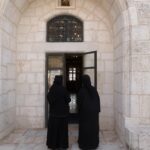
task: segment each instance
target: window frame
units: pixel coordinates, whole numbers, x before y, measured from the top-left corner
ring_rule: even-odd
[[[49,42],[82,42],[84,41],[83,26],[83,21],[80,19],[72,15],[60,15],[51,19],[47,22],[47,26],[46,41]],[[60,22],[63,22],[64,25],[61,26]],[[50,34],[53,33],[52,35]],[[51,41],[50,39],[51,37]],[[50,28],[52,29],[49,29]]]

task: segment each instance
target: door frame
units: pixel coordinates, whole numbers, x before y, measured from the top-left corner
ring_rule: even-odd
[[[47,86],[48,80],[47,75],[48,71],[47,73],[48,69],[48,57],[51,56],[63,56],[63,62],[65,65],[66,61],[65,63],[66,59],[65,61],[65,55],[70,54],[70,55],[73,54],[71,55],[76,54],[83,54],[83,52],[58,52],[56,53],[52,52],[48,52],[46,53],[45,66],[45,127],[49,126],[48,125],[48,112],[49,114],[48,109],[48,103],[47,98],[48,84]],[[66,67],[64,64],[62,68],[53,68],[53,70],[62,69],[64,74],[63,73],[64,77],[66,74]],[[66,81],[65,77],[63,83],[64,81],[64,83],[67,82]],[[65,83],[64,85],[65,86],[66,86]]]
[[[48,125],[48,113],[49,115],[48,108],[47,94],[48,88],[48,83],[47,85],[48,81],[47,75],[48,71],[47,73],[48,69],[48,57],[51,56],[63,56],[63,62],[65,65],[65,55],[68,54],[82,54],[84,58],[85,53],[86,54],[94,53],[94,66],[93,68],[95,68],[95,72],[93,73],[95,73],[94,80],[96,89],[97,87],[97,51],[91,51],[89,52],[55,52],[57,53],[51,52],[46,52],[45,67],[45,127],[49,126]],[[64,74],[63,73],[64,77],[66,73],[66,67],[64,64],[62,68],[53,68],[53,70],[62,69]],[[92,69],[92,67],[86,67],[88,68],[83,68],[83,72],[84,70],[85,69],[90,69],[90,68]],[[65,83],[65,78],[64,81]]]

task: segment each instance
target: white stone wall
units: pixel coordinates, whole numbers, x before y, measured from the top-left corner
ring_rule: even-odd
[[[125,9],[124,12],[118,16],[114,23],[115,30],[114,31],[114,42],[115,56],[114,63],[115,69],[114,73],[115,87],[115,92],[114,96],[115,102],[115,110],[116,126],[116,130],[121,139],[124,140],[125,132],[124,133],[125,128],[124,123],[125,116],[128,116],[129,112],[129,105],[128,107],[129,101],[129,68],[130,64],[129,53],[130,47],[129,28],[129,24],[127,23],[123,24],[122,22],[124,22],[123,17],[126,17],[127,13],[127,12]]]
[[[35,0],[27,9],[22,16],[18,26],[17,35],[17,100],[17,121],[18,127],[23,127],[27,128],[32,127],[44,127],[45,89],[45,56],[46,52],[80,52],[97,50],[98,54],[98,89],[101,99],[102,111],[100,115],[100,123],[101,129],[106,130],[114,130],[114,119],[113,96],[113,55],[112,34],[109,22],[107,19],[108,17],[104,12],[100,5],[98,1],[93,2],[89,0],[85,1],[77,0],[76,3],[76,7],[73,9],[60,9],[56,8],[55,1],[51,0],[47,1]],[[84,43],[46,43],[46,23],[48,19],[60,14],[70,14],[80,18],[84,23]]]
[[[0,33],[1,37],[0,42],[0,138],[4,137],[5,136],[10,132],[15,129],[16,117],[16,107],[15,103],[16,97],[16,31],[16,27],[20,14],[17,9],[13,3],[11,3],[6,7],[7,11],[4,15],[0,16]],[[14,14],[13,13],[16,15],[12,18],[10,14]]]
[[[149,149],[150,134],[150,127],[149,129],[150,121],[150,104],[149,100],[150,96],[150,66],[149,68],[150,55],[149,51],[150,47],[150,1],[142,0],[137,0],[139,1],[134,1],[135,11],[136,13],[132,14],[132,11],[131,14],[132,18],[136,18],[134,22],[132,22],[132,33],[131,31],[132,39],[132,44],[131,42],[132,50],[132,55],[131,60],[132,64],[131,69],[131,73],[130,75],[132,80],[131,87],[130,108],[130,120],[127,120],[126,126],[128,133],[128,140],[132,136],[136,137],[133,140],[129,142],[129,146],[130,148],[134,148],[139,147],[137,148],[145,150]],[[135,130],[131,129],[136,122],[135,129]]]
[[[129,17],[127,4],[129,4],[125,1],[119,1],[115,0],[109,1],[103,0],[102,3],[106,11],[110,16],[112,26],[113,36],[114,56],[114,101],[115,121],[115,129],[117,132],[121,140],[124,141],[125,133],[125,128],[124,124],[125,120],[125,116],[128,116],[129,110],[129,105],[128,107],[129,101],[129,69],[130,63],[129,59],[130,45],[130,41],[129,22]]]
[[[150,66],[149,68],[150,54],[149,50],[150,48],[150,2],[148,1],[142,1],[140,0],[136,2],[135,3],[137,11],[137,16],[138,22],[134,26],[132,32],[133,41],[132,44],[133,51],[132,60],[132,71],[131,75],[133,80],[131,87],[131,95],[132,99],[131,108],[131,116],[134,118],[138,118],[140,119],[142,124],[149,124],[150,122],[150,108],[149,104],[150,84]],[[133,103],[137,103],[137,107],[133,109]]]

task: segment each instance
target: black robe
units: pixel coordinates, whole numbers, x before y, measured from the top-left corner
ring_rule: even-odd
[[[97,90],[96,91],[95,87],[91,86],[91,82],[89,76],[87,75],[83,75],[82,83],[83,81],[83,86],[79,91],[77,95],[78,104],[79,112],[79,132],[78,143],[80,148],[83,149],[88,150],[92,149],[92,150],[97,148],[99,144],[99,121],[100,103],[100,99]]]
[[[47,143],[48,148],[56,149],[57,148],[68,148],[68,122],[67,118],[69,113],[69,106],[68,104],[70,101],[69,93],[66,90],[62,85],[62,76],[56,76],[54,82],[54,83],[50,89],[48,95],[47,94],[48,101],[50,105],[49,115],[48,128],[47,136],[47,140],[46,145]]]

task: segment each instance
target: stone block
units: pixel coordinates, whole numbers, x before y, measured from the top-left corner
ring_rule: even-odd
[[[101,117],[110,117],[114,118],[114,108],[112,107],[105,106],[107,107],[102,107],[101,110],[101,114],[100,112]]]
[[[98,22],[94,21],[86,21],[84,24],[84,30],[97,30],[98,28]]]
[[[26,34],[26,40],[24,41],[30,42],[34,42],[36,39],[36,33],[30,33]]]
[[[122,45],[120,45],[114,49],[114,58],[116,62],[116,59],[118,59],[122,57],[123,55],[122,49]]]
[[[133,25],[137,25],[138,23],[137,9],[134,7],[129,7],[128,11],[129,9],[130,19],[130,24]]]
[[[113,108],[114,104],[113,95],[105,95],[101,94],[100,96],[101,104],[102,107],[109,107]]]
[[[27,76],[27,83],[31,84],[29,83],[35,83],[36,81],[36,74],[34,73],[29,73],[25,76]]]
[[[38,42],[45,42],[46,40],[46,33],[44,32],[37,32],[35,36],[35,41]]]
[[[7,79],[7,67],[3,66],[1,68],[2,72],[1,70],[1,79]]]
[[[88,16],[87,9],[83,8],[81,9],[80,9],[78,13],[79,17],[85,20],[86,20],[86,19]]]
[[[15,7],[14,3],[10,2],[7,6],[7,10],[9,10],[5,12],[6,17],[12,22],[15,24],[17,24],[19,21],[21,14],[19,10],[18,11],[17,7]],[[13,13],[14,14],[16,14],[12,17],[11,17]]]
[[[122,17],[124,16],[121,15],[119,16],[118,16],[114,23],[113,28],[114,35],[117,36],[118,33],[122,30],[123,30],[124,26],[123,18]]]
[[[143,92],[143,76],[141,72],[133,72],[132,75],[132,79],[131,90],[132,94],[142,94]]]
[[[14,108],[15,110],[16,104],[16,90],[14,88],[14,90],[9,92],[8,95],[8,108]]]
[[[0,78],[0,97],[2,94],[2,80]]]
[[[22,60],[24,61],[27,60],[27,54],[22,52],[18,52],[16,57],[17,61],[18,62]]]
[[[25,95],[30,93],[30,85],[26,83],[18,83],[17,86],[17,94],[25,94]]]
[[[97,63],[97,71],[100,72],[104,72],[105,68],[105,64],[104,61],[100,60],[98,60]]]
[[[22,17],[19,24],[22,25],[30,25],[31,23],[31,17]]]
[[[122,25],[124,26],[122,27],[129,27],[130,23],[129,18],[128,10],[124,10],[122,13],[123,20],[124,20]]]
[[[22,34],[26,34],[32,31],[31,30],[32,27],[28,25],[20,25],[18,28],[17,33],[21,35]]]
[[[31,52],[32,48],[32,43],[26,43],[28,42],[20,43],[20,41],[17,45],[17,47],[18,53],[23,52]]]
[[[3,31],[2,34],[2,38],[3,36],[2,41],[2,46],[6,48],[9,48],[10,44],[10,35],[7,33]]]
[[[13,58],[12,51],[10,49],[4,48],[1,50],[3,51],[2,60],[2,66],[3,64],[6,68],[7,65],[12,63],[13,59],[12,56]]]
[[[149,98],[150,100],[150,96],[142,96],[140,100],[139,109],[140,107],[140,117],[145,118],[150,118],[150,110],[149,109],[150,103]]]
[[[32,94],[28,95],[26,95],[24,99],[25,103],[24,101],[24,106],[27,107],[42,107],[43,109],[44,112],[44,108],[43,108],[45,101],[45,99],[43,95],[35,94],[30,95]]]
[[[37,73],[36,76],[36,83],[44,83],[45,80],[44,73]]]
[[[105,30],[105,31],[109,28],[107,26],[104,22],[100,21],[102,22],[98,22],[98,30]]]
[[[22,73],[21,73],[17,75],[17,83],[25,83],[27,80],[26,74]]]
[[[114,87],[116,91],[117,91],[122,93],[123,88],[122,77],[123,79],[123,74],[121,73],[117,73],[116,75],[115,73],[114,83],[115,87]]]
[[[16,85],[16,81],[14,80],[2,80],[2,89],[3,93],[6,93],[15,89],[16,88],[15,83]]]
[[[36,13],[36,10],[30,7],[31,8],[29,8],[25,11],[24,16],[31,17],[32,18],[35,17]],[[31,19],[31,20],[32,20],[33,19]]]
[[[132,49],[133,47],[132,52],[135,54],[150,54],[150,50],[149,52],[150,46],[150,41],[148,40],[144,41],[134,41],[132,44]]]
[[[103,84],[103,94],[113,94],[113,84]]]
[[[137,12],[140,25],[141,24],[149,24],[150,12],[150,5],[149,1],[139,1],[136,3],[137,7]]]
[[[133,27],[132,32],[132,38],[134,41],[139,40],[149,40],[150,38],[150,32],[149,27],[145,25],[140,25],[142,26],[137,26]]]
[[[143,80],[143,94],[149,94],[150,92],[150,72],[142,72]]]
[[[102,53],[101,55],[101,59],[104,60],[113,60],[113,53]]]
[[[104,79],[104,83],[109,83],[113,84],[114,76],[113,72],[105,72]]]
[[[45,93],[45,85],[42,83],[40,83],[40,93],[38,93],[44,95]]]
[[[21,72],[26,73],[31,71],[31,66],[32,68],[31,63],[30,61],[21,61],[18,66],[19,67]]]
[[[145,125],[140,125],[138,121],[136,120],[133,119],[135,118],[129,118],[131,119],[127,119],[126,122],[126,140],[128,148],[131,149],[135,150],[139,149],[144,150],[148,150],[150,146],[149,142],[150,138],[150,130],[149,126]]]
[[[17,43],[15,38],[11,36],[10,37],[10,49],[15,52],[17,49]]]
[[[31,107],[18,107],[17,110],[18,113],[17,114],[18,117],[18,115],[24,117],[40,117],[44,116],[44,112],[42,111],[44,111],[42,107],[33,107],[29,106]]]
[[[150,55],[144,56],[146,55],[136,55],[132,56],[132,70],[135,71],[149,72],[150,70],[150,68],[148,64],[150,64]]]
[[[137,118],[140,117],[140,106],[141,108],[140,103],[140,96],[136,95],[132,95],[131,97],[130,104],[130,111],[131,117],[132,117],[136,118],[137,116]]]
[[[31,68],[32,72],[42,73],[45,69],[45,63],[42,61],[32,61],[31,64]],[[30,71],[29,69],[28,71]]]
[[[95,41],[97,37],[96,36],[96,32],[91,30],[86,30],[84,34],[84,41],[86,42],[90,42]]]
[[[24,11],[23,7],[27,8],[26,7],[27,3],[26,4],[26,0],[20,0],[22,1],[18,0],[14,0],[15,7],[16,6],[19,10],[19,11],[23,12]]]
[[[99,121],[100,125],[100,129],[103,130],[114,130],[114,118],[110,117],[101,117],[101,114],[100,117],[100,121],[99,119],[100,123]]]
[[[7,79],[14,79],[15,81],[16,77],[16,68],[15,64],[11,64],[13,65],[8,65],[7,68]]]
[[[28,85],[30,86],[30,94],[39,94],[40,90],[39,84],[32,84]]]
[[[98,34],[98,42],[102,42],[106,43],[111,42],[111,37],[109,32],[107,31],[99,31],[97,32]]]
[[[22,117],[17,116],[16,120],[17,124],[17,127],[20,128],[28,129],[29,128],[44,128],[44,118],[42,117],[26,117],[20,116]]]
[[[88,10],[92,12],[94,11],[96,7],[96,3],[92,3],[92,2],[88,0],[85,2],[84,3],[83,7]]]
[[[108,61],[109,60],[105,61],[105,71],[107,72],[108,71],[113,72],[114,68],[113,70],[113,61],[110,60]]]
[[[19,106],[25,106],[25,95],[21,94],[18,93],[16,96],[16,108]]]
[[[38,58],[38,54],[34,53],[27,53],[27,60],[37,60]]]

